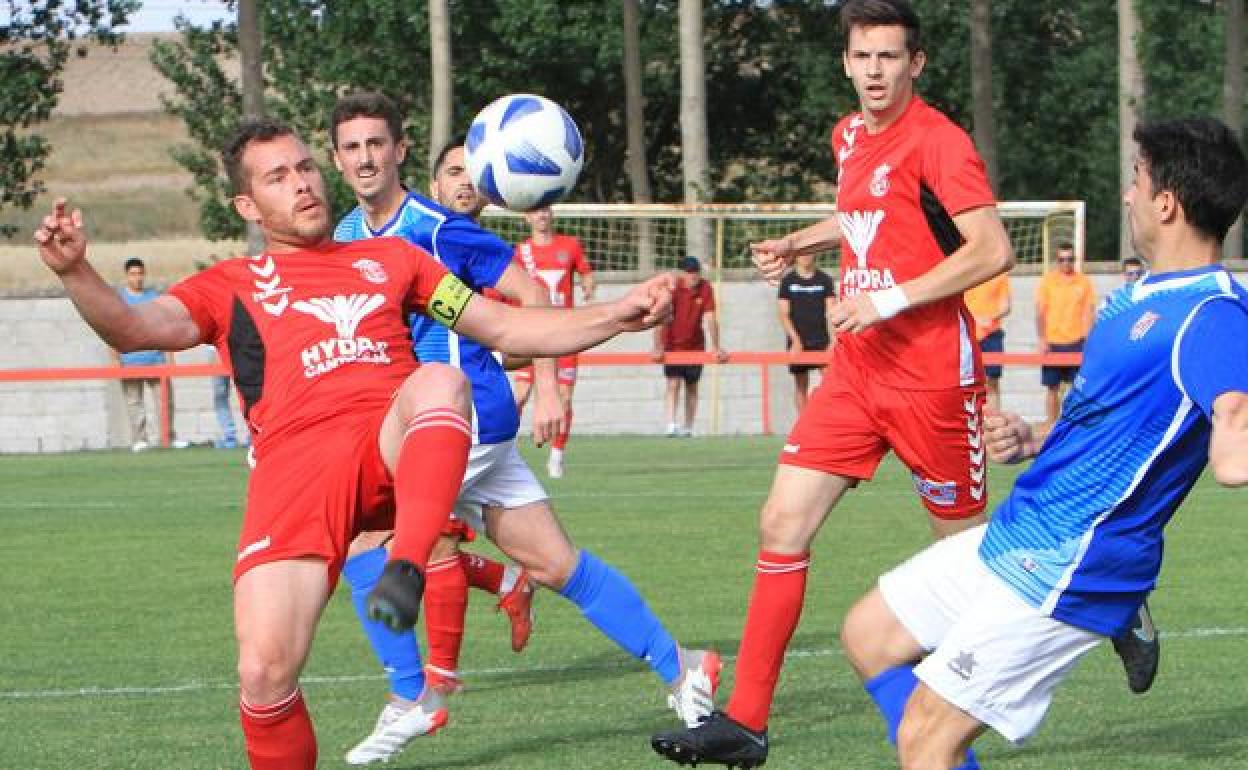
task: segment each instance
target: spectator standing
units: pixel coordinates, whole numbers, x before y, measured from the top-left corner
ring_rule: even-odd
[[[1004,351],[1005,332],[1001,321],[1011,312],[1011,291],[1008,273],[1003,273],[964,292],[964,301],[975,322],[975,334],[983,353],[1000,353]],[[988,403],[995,408],[1000,407],[1000,384],[1003,368],[1000,364],[985,364],[985,372]]]
[[[126,407],[131,436],[131,451],[140,452],[147,450],[153,443],[159,445],[160,437],[149,437],[149,425],[144,395],[145,391],[150,392],[158,410],[160,401],[160,378],[133,378],[120,380]],[[145,285],[146,277],[145,263],[137,257],[129,257],[124,264],[125,280],[118,292],[127,305],[133,306],[150,302],[158,297],[159,293]],[[121,367],[163,365],[166,361],[166,354],[160,351],[148,350],[120,353],[114,350],[112,356],[115,363]],[[167,400],[171,425],[174,411],[173,388],[166,386],[165,393]],[[188,443],[176,439],[171,429],[171,445],[176,448],[185,448]],[[159,413],[153,423],[159,427]]]
[[[1131,256],[1124,259],[1121,266],[1124,285],[1128,285],[1133,284],[1140,280],[1145,272],[1143,261],[1139,257]]]
[[[778,289],[778,317],[786,335],[786,349],[795,353],[827,350],[830,344],[827,320],[827,314],[836,295],[835,283],[831,277],[816,266],[814,254],[803,254],[795,260],[794,269],[785,274]],[[795,389],[795,409],[800,412],[805,406],[810,388],[810,371],[823,369],[824,364],[789,364],[789,370],[794,379]]]
[[[682,352],[705,351],[708,336],[712,351],[718,361],[726,361],[727,355],[720,345],[715,299],[712,287],[702,278],[700,261],[695,256],[687,256],[681,261],[677,287],[673,293],[672,316],[668,323],[655,329],[654,359],[661,362],[666,352]],[[703,368],[701,364],[685,365],[667,365],[663,366],[666,383],[665,400],[668,436],[691,436],[698,402],[698,386]],[[677,410],[682,383],[684,387],[684,421],[677,423]]]
[[[1036,318],[1039,353],[1082,352],[1085,340],[1094,318],[1096,296],[1091,280],[1079,270],[1075,262],[1075,253],[1071,243],[1063,243],[1058,246],[1055,256],[1056,268],[1045,273],[1036,290]],[[1079,366],[1041,366],[1041,380],[1046,390],[1046,426],[1053,426],[1059,415],[1062,383],[1071,384]]]

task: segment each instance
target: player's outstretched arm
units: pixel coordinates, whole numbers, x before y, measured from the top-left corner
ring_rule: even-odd
[[[77,209],[68,212],[65,199],[57,198],[50,214],[44,217],[34,235],[41,259],[58,276],[82,317],[112,349],[122,352],[147,349],[180,350],[200,344],[200,331],[181,302],[173,297],[160,297],[151,302],[132,307],[126,304],[114,289],[108,285],[86,259],[87,242],[82,212]]]
[[[1210,464],[1217,482],[1222,485],[1236,487],[1248,484],[1248,393],[1235,391],[1222,394],[1214,401],[1210,445]]]
[[[1040,442],[1030,425],[1017,414],[1002,412],[990,406],[985,406],[983,412],[984,438],[989,457],[994,462],[1006,464],[1014,464],[1034,456],[1038,453]]]
[[[778,282],[786,270],[798,256],[809,253],[816,253],[833,248],[841,240],[841,232],[838,219],[834,216],[791,233],[779,239],[770,239],[749,244],[752,260],[762,276],[773,285]]]
[[[671,294],[674,288],[674,278],[669,274],[662,274],[635,286],[619,299],[610,302],[571,308],[512,307],[477,296],[466,305],[456,321],[455,328],[487,346],[514,355],[552,357],[580,352],[624,332],[648,329],[666,320],[671,311]]]

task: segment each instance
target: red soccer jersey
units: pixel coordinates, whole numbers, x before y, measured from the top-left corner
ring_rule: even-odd
[[[399,238],[386,237],[326,245],[322,248],[225,260],[173,286],[169,292],[186,306],[206,342],[213,344],[232,370],[259,453],[276,440],[344,414],[384,407],[400,384],[417,368],[406,320],[411,310],[423,311],[448,271],[427,253]]]
[[[837,214],[842,233],[841,297],[898,285],[926,272],[963,243],[952,217],[966,211],[996,203],[982,163],[967,133],[916,96],[897,121],[875,136],[868,133],[860,113],[843,118],[833,130],[832,143],[839,164]],[[839,335],[833,356],[842,364],[863,367],[875,382],[901,389],[932,390],[973,384],[983,381],[978,347],[973,340],[973,323],[959,295],[904,312],[861,333]]]
[[[663,327],[662,334],[664,349],[671,351],[705,351],[705,342],[702,319],[705,313],[715,311],[714,294],[709,283],[703,280],[693,287],[688,287],[681,281],[673,293],[672,304],[673,311],[671,321]]]
[[[523,241],[515,248],[514,259],[533,277],[549,287],[551,305],[558,307],[572,307],[574,303],[572,280],[573,271],[585,276],[593,271],[585,257],[579,240],[572,236],[555,234],[550,243],[545,245],[536,244],[532,238]]]

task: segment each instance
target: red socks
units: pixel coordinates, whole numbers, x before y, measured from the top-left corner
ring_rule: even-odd
[[[553,441],[551,445],[554,449],[564,450],[569,440],[571,426],[573,418],[573,410],[569,407],[565,413],[565,427],[563,431],[559,433]]]
[[[426,572],[426,585],[424,599],[426,633],[428,641],[428,664],[446,672],[456,672],[464,632],[468,584],[460,554],[428,565]]]
[[[766,729],[774,692],[787,648],[801,615],[809,563],[809,552],[793,555],[772,553],[760,550],[756,568],[757,572],[748,608],[745,628],[737,659],[734,690],[725,711],[731,718],[755,731]]]
[[[400,450],[394,481],[396,502],[395,533],[391,548],[391,560],[405,559],[417,565],[425,565],[457,499],[464,477],[471,440],[471,429],[468,420],[450,408],[438,408],[422,412],[411,419]]]
[[[296,688],[289,696],[277,703],[263,706],[253,706],[240,699],[240,718],[248,757],[252,770],[315,770],[317,762],[317,748],[314,730],[300,689]]]
[[[467,585],[496,595],[500,594],[505,567],[502,563],[482,557],[476,554],[461,552],[459,557],[466,576]]]

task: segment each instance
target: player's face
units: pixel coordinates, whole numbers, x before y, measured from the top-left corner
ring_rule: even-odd
[[[145,268],[136,266],[126,270],[126,283],[131,292],[140,292],[143,290],[145,281]]]
[[[1075,255],[1073,250],[1065,249],[1058,249],[1055,255],[1055,261],[1058,268],[1062,273],[1069,274],[1073,274],[1075,270]]]
[[[532,233],[536,235],[548,235],[552,232],[553,222],[553,214],[550,207],[538,209],[525,213],[524,217],[530,226]]]
[[[268,141],[249,143],[242,156],[242,163],[248,183],[248,190],[234,198],[234,205],[243,218],[258,223],[264,232],[269,248],[301,248],[319,243],[328,237],[331,223],[324,182],[319,167],[302,141],[288,134]]]
[[[1151,178],[1146,160],[1137,156],[1134,165],[1134,175],[1131,183],[1124,192],[1124,202],[1126,206],[1131,240],[1135,251],[1146,259],[1152,259],[1158,225],[1156,212],[1153,205],[1154,195]]]
[[[335,165],[361,202],[383,202],[402,193],[399,170],[406,156],[406,143],[391,136],[387,122],[381,118],[360,116],[339,124],[336,130],[337,145],[333,154]]]
[[[855,26],[850,31],[847,49],[843,58],[845,73],[852,81],[863,109],[869,120],[886,125],[898,116],[913,95],[913,82],[922,71],[926,56],[921,50],[911,55],[906,46],[905,28],[901,26]]]
[[[796,258],[795,263],[799,269],[806,273],[813,272],[815,265],[815,255],[807,253],[808,254],[801,254]]]
[[[431,183],[432,198],[443,206],[459,213],[476,218],[484,207],[486,203],[485,199],[479,195],[471,181],[466,165],[464,149],[460,146],[449,150]]]

